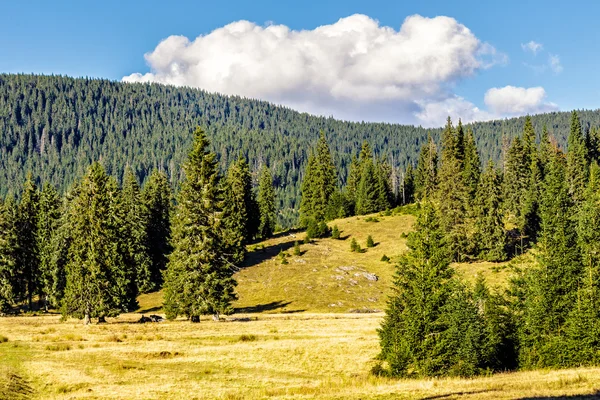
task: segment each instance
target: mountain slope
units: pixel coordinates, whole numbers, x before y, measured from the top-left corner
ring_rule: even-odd
[[[200,125],[208,131],[213,149],[218,153],[222,169],[241,153],[250,160],[253,172],[264,162],[273,169],[280,211],[280,224],[287,226],[294,224],[299,203],[299,183],[311,147],[315,142],[321,129],[325,131],[338,168],[340,183],[344,184],[352,155],[357,153],[363,140],[369,141],[376,154],[389,160],[394,166],[402,168],[409,162],[415,164],[420,146],[427,138],[428,130],[418,127],[381,123],[358,123],[313,116],[261,101],[208,93],[201,90],[151,84],[128,84],[96,79],[78,79],[56,76],[20,75],[2,74],[0,78],[0,195],[16,194],[27,172],[64,190],[95,160],[101,160],[109,172],[120,179],[126,164],[133,168],[142,182],[152,168],[159,168],[167,171],[174,186],[181,180],[180,165],[187,152],[193,127]],[[511,136],[522,131],[523,118],[474,124],[473,128],[483,160],[499,158],[502,146],[502,133]],[[569,113],[552,113],[533,117],[538,134],[546,123],[560,143],[564,145],[569,123]],[[600,126],[600,111],[581,112],[584,126]],[[429,131],[436,140],[441,130],[434,129]]]

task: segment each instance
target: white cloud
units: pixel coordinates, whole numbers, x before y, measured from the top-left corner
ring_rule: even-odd
[[[539,51],[543,50],[543,45],[534,41],[530,41],[530,42],[522,44],[521,45],[522,49],[527,52],[528,51],[536,55]]]
[[[459,96],[453,96],[439,101],[423,102],[420,104],[422,108],[416,115],[422,125],[426,127],[436,127],[443,126],[448,116],[456,123],[460,118],[464,124],[475,121],[484,121],[499,118],[499,116],[490,113],[477,107],[472,103]]]
[[[558,55],[549,54],[549,57],[548,64],[553,72],[557,74],[561,73],[563,70],[563,68],[560,62],[560,59]]]
[[[211,91],[264,99],[311,113],[355,120],[378,120],[408,122],[420,122],[434,111],[427,104],[437,103],[449,105],[460,101],[450,91],[455,83],[472,76],[478,71],[506,61],[507,57],[492,46],[479,40],[468,28],[449,17],[428,18],[417,15],[407,17],[399,30],[384,26],[368,16],[357,14],[311,30],[295,31],[283,25],[260,26],[248,21],[238,21],[191,40],[182,36],[171,36],[160,42],[156,48],[145,56],[151,72],[145,74],[135,73],[123,78],[127,82],[156,82],[197,87]]]
[[[546,101],[546,93],[543,87],[535,87],[527,88],[510,86],[506,86],[501,88],[491,88],[485,93],[484,101],[491,113],[501,116],[508,116],[521,115],[531,113],[554,111],[558,109],[556,104]]]

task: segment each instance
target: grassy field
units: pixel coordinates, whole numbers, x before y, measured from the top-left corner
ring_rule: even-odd
[[[181,320],[149,324],[136,324],[141,313],[161,313],[161,292],[140,296],[140,313],[123,315],[107,324],[84,326],[77,320],[61,321],[57,315],[0,318],[0,399],[259,399],[263,398],[388,399],[402,398],[439,399],[463,397],[489,399],[537,399],[576,395],[590,399],[600,395],[600,368],[508,373],[473,379],[396,380],[370,375],[379,349],[377,332],[390,288],[395,261],[406,249],[406,234],[412,227],[415,218],[410,215],[376,216],[376,220],[356,217],[332,222],[342,231],[342,240],[324,239],[301,245],[301,256],[292,255],[294,242],[304,239],[304,233],[286,233],[251,247],[248,262],[237,274],[239,299],[235,305],[237,313],[219,322],[205,319],[198,325]],[[460,276],[472,282],[480,272],[492,286],[502,288],[513,271],[509,263],[465,263],[453,265]],[[361,253],[350,252],[350,241],[354,237],[364,249],[369,234],[377,245]],[[530,257],[526,255],[512,263],[523,266],[530,262]],[[287,265],[280,262],[279,252],[288,252]],[[385,253],[393,262],[380,261]]]
[[[133,323],[140,316],[136,314],[124,315],[103,325],[82,326],[79,321],[60,322],[57,316],[0,318],[0,331],[7,341],[0,344],[0,398],[5,399],[245,399],[278,398],[282,399],[319,398],[330,399],[455,398],[459,397],[491,399],[538,398],[592,394],[600,390],[600,369],[588,369],[508,373],[474,379],[395,380],[372,376],[369,372],[379,349],[376,330],[380,323],[381,314],[259,314],[237,315],[220,322],[204,320],[199,324],[177,321],[145,325]]]

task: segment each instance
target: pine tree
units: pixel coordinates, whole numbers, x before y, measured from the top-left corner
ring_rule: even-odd
[[[515,223],[521,218],[522,202],[524,201],[530,179],[530,170],[531,166],[530,159],[527,155],[526,150],[520,138],[516,136],[511,144],[507,154],[504,172],[503,187],[503,196],[505,208],[513,218]]]
[[[455,156],[459,161],[459,162],[463,163],[467,156],[467,143],[470,132],[469,133],[470,127],[466,134],[461,120],[460,118],[456,129],[455,146]]]
[[[17,247],[18,247],[15,215],[10,211],[11,204],[5,204],[0,199],[0,314],[7,313],[12,307],[16,300],[16,294],[14,288],[15,282]]]
[[[464,140],[464,144],[462,166],[462,170],[463,180],[467,190],[469,201],[471,201],[475,198],[481,174],[481,161],[476,146],[473,131],[469,126]]]
[[[431,199],[437,187],[438,177],[438,153],[437,148],[433,140],[430,135],[426,144],[421,147],[419,158],[415,174],[415,198],[419,200]]]
[[[103,318],[116,315],[125,309],[129,300],[127,290],[127,271],[119,248],[120,236],[119,228],[120,218],[116,216],[114,207],[117,202],[118,188],[106,174],[104,170],[98,163],[94,163],[83,178],[69,209],[69,227],[72,237],[66,267],[66,284],[62,307],[63,315],[73,316],[84,319],[87,325],[93,317]]]
[[[357,157],[353,157],[349,169],[347,183],[345,189],[345,195],[351,206],[351,215],[355,215],[356,196],[361,177],[360,174],[361,172],[359,160]]]
[[[123,252],[123,260],[126,266],[129,284],[128,292],[133,306],[138,294],[150,292],[156,288],[156,284],[152,280],[152,261],[149,256],[147,232],[147,224],[148,212],[143,201],[139,184],[131,168],[127,167],[124,174],[122,189],[120,193],[118,206],[121,210],[116,211],[121,214],[122,219],[120,244]]]
[[[17,234],[18,246],[17,263],[19,287],[18,292],[23,294],[27,300],[29,310],[33,309],[33,296],[39,293],[40,281],[40,267],[37,230],[38,226],[38,210],[39,194],[31,174],[29,173],[23,187],[21,198],[18,207]]]
[[[586,185],[588,174],[588,156],[587,151],[582,133],[581,126],[577,112],[573,110],[571,121],[571,130],[568,138],[567,169],[566,178],[568,183],[569,193],[577,205],[582,201]]]
[[[529,269],[525,274],[525,291],[522,318],[519,324],[520,356],[520,364],[525,368],[562,365],[565,352],[564,341],[561,335],[567,317],[575,304],[581,271],[581,260],[577,240],[573,202],[568,193],[568,185],[565,179],[566,173],[566,165],[563,154],[556,150],[550,160],[544,182],[544,193],[540,203],[541,232],[538,244],[538,267]]]
[[[391,169],[390,165],[384,162],[379,162],[375,165],[376,171],[376,184],[375,188],[377,196],[376,205],[376,211],[381,211],[391,208],[392,199],[392,194],[390,185],[390,181]]]
[[[506,258],[506,237],[503,222],[501,196],[501,184],[499,175],[493,163],[489,162],[481,178],[476,197],[474,210],[476,231],[473,241],[477,244],[479,257],[484,260],[489,261],[504,261]]]
[[[47,312],[49,304],[55,286],[54,277],[55,277],[53,264],[54,246],[53,240],[57,231],[61,217],[61,201],[59,196],[54,187],[47,183],[45,183],[41,192],[39,200],[38,237],[38,244],[40,264],[40,297],[44,302],[44,307]]]
[[[425,203],[418,218],[414,232],[409,235],[408,245],[410,252],[403,256],[395,274],[393,290],[382,326],[379,330],[381,349],[380,358],[388,363],[390,374],[394,376],[405,376],[411,374],[419,376],[435,375],[439,372],[441,360],[432,357],[437,346],[441,327],[439,323],[443,308],[453,289],[450,280],[454,272],[449,266],[449,259],[444,250],[444,235],[438,223],[438,217],[432,205]]]
[[[567,366],[597,365],[600,360],[600,355],[597,351],[600,344],[600,232],[597,228],[600,221],[600,168],[595,161],[591,166],[589,180],[577,218],[578,222],[577,226],[578,240],[582,255],[583,268],[580,287],[577,291],[577,303],[567,318],[565,326]]]
[[[323,131],[321,131],[320,137],[314,154],[309,159],[302,185],[302,200],[300,209],[301,219],[305,225],[311,218],[318,222],[324,221],[328,207],[336,190],[336,186],[337,176],[330,151]]]
[[[147,241],[146,246],[151,262],[150,272],[151,280],[156,287],[161,287],[163,280],[162,274],[166,267],[168,260],[168,256],[172,250],[170,242],[171,234],[171,227],[170,220],[172,204],[172,196],[167,177],[164,173],[155,169],[150,176],[143,189],[142,196],[143,201],[146,211],[146,237]]]
[[[409,163],[406,169],[403,179],[402,186],[401,190],[402,190],[401,194],[402,198],[402,205],[410,204],[414,201],[415,187],[415,179],[412,164]]]
[[[276,222],[275,194],[273,186],[273,181],[271,173],[268,167],[264,165],[260,173],[258,195],[258,206],[260,217],[260,222],[258,230],[258,235],[262,238],[267,238],[271,237],[274,231]]]
[[[377,190],[378,186],[378,175],[376,167],[371,159],[367,159],[363,163],[361,174],[361,179],[356,198],[356,215],[363,215],[379,211],[379,191]]]
[[[231,304],[237,297],[234,291],[236,285],[230,260],[223,254],[224,242],[221,220],[222,213],[216,155],[208,150],[209,142],[204,132],[198,127],[194,132],[194,142],[187,161],[184,165],[185,179],[181,186],[173,222],[172,242],[174,249],[170,256],[164,282],[165,296],[164,308],[168,318],[173,318],[183,314],[198,323],[200,315],[212,314],[218,318],[219,314],[226,314],[233,311]]]
[[[226,252],[232,255],[235,264],[241,263],[245,257],[246,249],[244,245],[249,241],[250,232],[249,231],[251,209],[247,209],[249,197],[251,200],[251,181],[249,170],[244,159],[240,158],[237,162],[231,165],[227,173],[226,179],[223,181],[224,185],[223,191],[224,195],[223,202],[223,227],[226,232],[224,236],[225,242]]]

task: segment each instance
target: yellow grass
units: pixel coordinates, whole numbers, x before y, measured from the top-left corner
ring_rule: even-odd
[[[9,339],[0,345],[0,398],[84,399],[301,399],[317,398],[332,399],[455,398],[503,399],[592,394],[600,389],[600,368],[509,373],[473,379],[445,379],[397,380],[371,376],[369,371],[378,352],[377,330],[382,314],[301,314],[271,314],[237,315],[221,322],[203,320],[200,324],[178,321],[143,325],[133,323],[140,315],[132,314],[109,320],[109,324],[85,326],[74,320],[61,323],[58,316],[0,318],[0,332]],[[29,393],[23,397],[16,397],[20,392]]]

